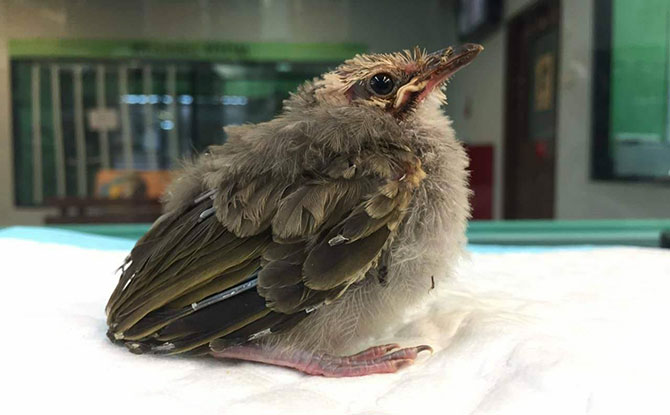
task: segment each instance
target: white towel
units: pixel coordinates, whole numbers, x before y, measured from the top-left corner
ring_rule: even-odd
[[[519,252],[475,253],[459,267],[459,276],[432,291],[430,303],[414,313],[391,340],[407,345],[419,342],[433,345],[435,354],[421,357],[416,364],[395,374],[339,379],[306,376],[293,370],[245,362],[219,361],[209,358],[158,357],[134,354],[107,341],[103,307],[117,279],[113,274],[127,252],[100,250],[0,237],[3,283],[0,291],[2,396],[0,407],[5,414],[26,413],[279,414],[489,414],[670,413],[670,344],[668,332],[670,312],[670,251],[657,249],[613,248]]]

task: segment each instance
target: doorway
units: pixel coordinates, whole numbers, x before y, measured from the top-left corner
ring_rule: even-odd
[[[506,127],[505,136],[505,184],[504,219],[549,219],[554,217],[556,128],[557,114],[556,108],[559,49],[559,6],[557,1],[547,1],[536,5],[517,16],[509,23],[507,45]]]

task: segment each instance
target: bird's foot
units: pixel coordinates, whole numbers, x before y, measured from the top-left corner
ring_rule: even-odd
[[[214,350],[210,353],[215,357],[237,359],[258,362],[292,368],[311,375],[319,375],[329,377],[347,377],[362,376],[380,373],[394,373],[402,368],[413,364],[418,354],[423,351],[433,351],[430,346],[424,345],[399,349],[399,344],[388,344],[369,348],[359,353],[348,356],[338,356],[295,350],[287,350],[249,343],[241,345],[228,347],[221,350]]]

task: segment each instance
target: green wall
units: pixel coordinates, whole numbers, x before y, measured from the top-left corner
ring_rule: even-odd
[[[659,141],[665,140],[666,132],[667,95],[668,29],[670,25],[670,0],[613,0],[612,53],[611,94],[611,138],[638,138]]]

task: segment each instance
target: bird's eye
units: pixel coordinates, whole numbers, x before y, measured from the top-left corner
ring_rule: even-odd
[[[380,73],[371,77],[369,82],[369,86],[372,91],[376,94],[381,96],[385,96],[391,93],[394,89],[394,81],[390,74],[384,73]]]

